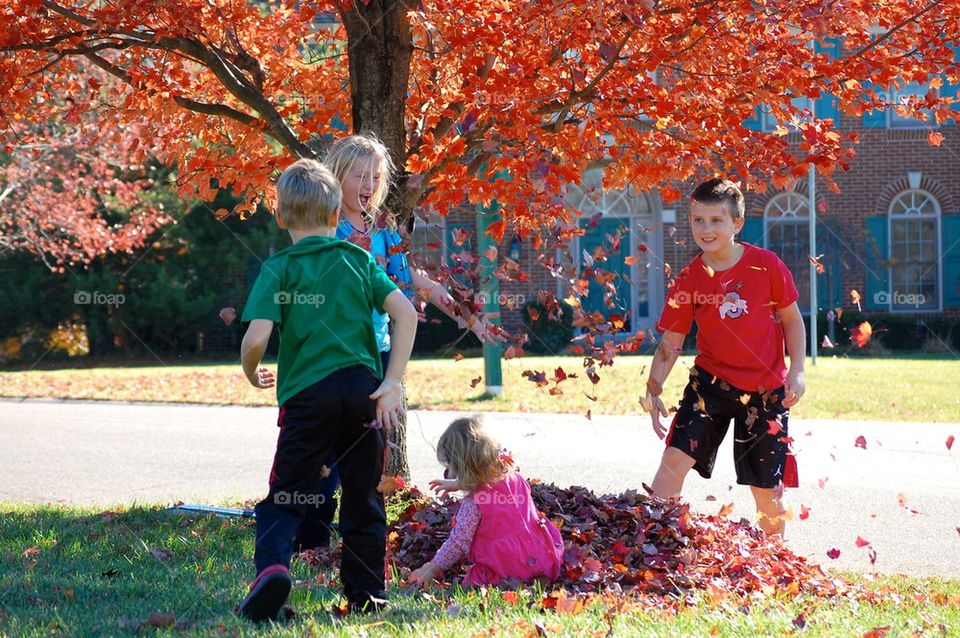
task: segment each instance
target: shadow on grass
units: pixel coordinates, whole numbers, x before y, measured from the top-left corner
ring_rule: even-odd
[[[77,636],[131,635],[148,627],[188,630],[195,635],[304,635],[307,624],[327,635],[333,628],[377,622],[412,623],[437,614],[437,610],[404,598],[393,588],[390,608],[380,616],[362,616],[334,619],[333,610],[341,601],[338,576],[295,560],[291,572],[296,583],[289,602],[297,615],[281,627],[254,626],[236,617],[232,609],[246,593],[246,587],[253,574],[254,520],[173,514],[161,508],[138,507],[122,512],[19,506],[0,514],[0,635],[33,636],[57,634]]]

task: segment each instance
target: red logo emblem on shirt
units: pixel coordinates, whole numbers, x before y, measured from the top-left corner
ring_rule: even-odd
[[[724,300],[719,306],[720,319],[729,318],[734,319],[738,318],[744,314],[748,314],[747,303],[745,299],[741,298],[739,294],[735,292],[725,293]]]

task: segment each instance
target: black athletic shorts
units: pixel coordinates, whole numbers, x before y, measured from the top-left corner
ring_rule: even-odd
[[[694,469],[704,478],[711,478],[719,447],[725,436],[731,420],[734,421],[734,458],[738,484],[748,485],[762,488],[775,488],[783,481],[784,487],[797,487],[797,471],[795,458],[791,452],[788,425],[789,410],[782,405],[784,394],[784,387],[762,393],[746,391],[736,388],[698,367],[694,367],[666,439],[666,445],[680,450],[695,460]]]

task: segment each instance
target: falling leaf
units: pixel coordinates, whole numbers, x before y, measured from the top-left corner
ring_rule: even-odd
[[[703,264],[703,266],[705,270],[709,277],[714,277],[715,273],[714,269],[708,265],[707,264]]]
[[[818,482],[820,489],[825,489],[826,484],[829,479],[828,477],[826,477],[819,479]]]
[[[946,446],[949,452],[951,450],[953,445],[955,441],[955,437],[952,433],[947,437],[946,442]]]
[[[585,415],[587,419],[592,421],[592,411],[589,409],[588,409]]]
[[[460,354],[462,353],[457,352],[454,356],[454,362],[458,362],[464,359],[464,355]]]
[[[825,334],[821,343],[821,347],[830,349],[835,347],[835,346],[826,334]]]
[[[808,255],[808,258],[811,264],[815,266],[816,274],[825,274],[825,268],[820,260],[824,255],[819,255],[815,257]]]
[[[399,476],[391,476],[383,475],[377,487],[378,492],[386,496],[390,496],[399,490],[404,488],[406,484],[403,478]]]
[[[775,419],[768,419],[768,429],[767,434],[773,436],[777,435],[780,431],[782,427],[780,423]]]
[[[897,496],[897,502],[899,507],[906,508],[907,504],[907,498],[904,494],[900,493]]]
[[[471,388],[475,388],[482,380],[482,376],[479,376],[471,380],[470,385]]]
[[[734,510],[734,505],[732,502],[721,507],[717,515],[719,517],[726,517],[730,515]]]
[[[939,147],[944,139],[944,136],[938,131],[931,131],[928,135],[928,140],[929,144],[935,147]]]
[[[231,307],[225,307],[220,310],[219,315],[220,319],[228,326],[231,325],[236,318],[236,312],[235,308]]]
[[[839,549],[833,548],[829,550],[828,550],[826,554],[831,559],[837,559],[840,555],[841,553]]]
[[[749,404],[751,398],[750,394],[745,393],[740,395],[740,402],[745,406]]]
[[[851,330],[851,339],[858,347],[862,348],[866,346],[874,332],[870,323],[865,321]]]
[[[564,297],[564,302],[570,306],[575,308],[579,308],[581,304],[579,300],[572,293],[565,298]]]
[[[806,505],[801,504],[801,510],[799,515],[799,519],[801,520],[805,520],[809,518],[810,510]]]
[[[330,476],[331,472],[331,468],[326,465],[322,465],[319,474],[320,478],[326,478]]]
[[[467,239],[469,238],[471,233],[467,229],[460,227],[453,229],[452,237],[453,241],[456,246],[462,246]]]
[[[857,547],[860,548],[865,547],[870,545],[870,542],[866,540],[859,536],[857,536],[857,538],[855,542]]]
[[[858,309],[862,311],[861,304],[860,305],[861,299],[861,294],[855,289],[850,290],[851,303],[852,303],[857,305]]]
[[[865,450],[867,447],[867,442],[864,436],[862,434],[856,438],[855,443],[855,447],[857,447]]]

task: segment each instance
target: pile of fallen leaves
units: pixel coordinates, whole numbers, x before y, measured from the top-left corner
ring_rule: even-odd
[[[684,596],[700,590],[712,598],[759,593],[769,596],[807,594],[828,597],[853,593],[854,586],[832,577],[785,547],[778,539],[770,539],[746,520],[732,521],[724,517],[692,513],[688,503],[656,499],[631,491],[616,495],[598,496],[581,486],[562,489],[550,484],[534,483],[531,490],[537,508],[557,525],[565,542],[564,565],[559,584],[569,594],[609,590],[641,596]],[[397,495],[412,501],[387,530],[388,562],[403,575],[430,560],[449,535],[459,501],[426,499],[416,488]],[[319,554],[310,552],[301,557],[319,566],[335,567],[340,553],[333,550]],[[468,567],[462,564],[444,575],[445,582],[459,582]],[[517,583],[504,583],[509,588]]]

